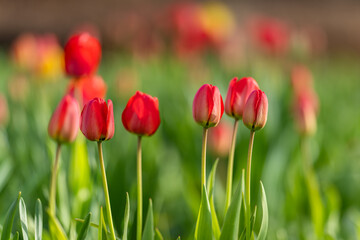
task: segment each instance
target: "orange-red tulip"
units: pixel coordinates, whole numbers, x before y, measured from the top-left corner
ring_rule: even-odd
[[[60,143],[70,142],[74,141],[77,135],[79,127],[80,115],[80,111],[79,106],[77,102],[73,97],[69,95],[65,95],[57,107],[52,116],[49,123],[48,130],[50,137]]]
[[[226,99],[225,104],[225,111],[228,115],[237,119],[241,119],[243,115],[243,111],[247,100],[251,92],[255,90],[259,89],[259,87],[257,83],[253,78],[249,77],[245,77],[239,80],[236,76],[230,82]]]
[[[142,136],[142,135],[149,136],[153,135],[156,131],[160,125],[160,121],[159,106],[158,99],[147,94],[137,91],[135,95],[130,98],[122,114],[122,122],[126,130],[132,133]]]
[[[218,88],[215,86],[209,84],[205,84],[198,90],[194,98],[193,105],[193,116],[195,121],[202,126],[206,128],[213,127],[219,123],[224,111],[224,106],[222,97]]]
[[[259,90],[254,90],[250,95],[245,105],[245,106],[243,114],[243,121],[244,123],[250,130],[255,131],[260,129],[264,127],[267,121],[268,109],[268,101],[267,97],[263,91]]]
[[[81,115],[80,128],[82,132],[89,140],[94,141],[103,141],[111,139],[113,137],[115,129],[114,125],[113,104],[110,98],[106,103],[104,99],[98,98],[94,98],[84,106]]]

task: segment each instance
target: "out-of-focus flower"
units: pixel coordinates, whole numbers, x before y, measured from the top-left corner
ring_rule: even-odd
[[[243,123],[244,123],[246,127],[253,131],[256,131],[264,127],[267,121],[268,109],[268,101],[267,97],[264,92],[258,89],[253,91],[248,98],[243,113]]]
[[[122,114],[122,122],[126,130],[132,133],[142,136],[150,136],[154,134],[158,128],[160,124],[160,120],[159,107],[158,99],[147,94],[137,91],[134,96],[130,98]]]
[[[236,76],[235,78],[234,78],[230,81],[226,99],[225,104],[225,111],[228,115],[237,119],[241,119],[243,115],[243,111],[247,100],[249,96],[253,90],[259,89],[259,87],[257,83],[253,78],[249,77],[245,77],[239,80]]]
[[[222,121],[215,127],[210,129],[209,134],[209,145],[210,149],[216,156],[223,157],[227,156],[229,152],[231,144],[232,130],[232,126],[226,121]]]
[[[134,91],[139,88],[139,82],[137,73],[134,69],[128,68],[122,70],[118,73],[114,83],[117,94],[118,97],[124,100],[126,100],[130,98],[131,97],[130,93],[136,92]]]
[[[102,78],[101,76],[82,76],[84,77],[77,78],[70,81],[67,92],[76,98],[80,101],[81,101],[81,105],[83,106],[88,103],[88,102],[94,98],[104,98],[106,94],[107,88],[106,84]]]
[[[94,98],[84,106],[81,115],[80,128],[82,132],[86,138],[92,141],[105,141],[110,139],[113,137],[115,129],[114,125],[113,104],[110,98],[106,103],[103,99],[99,98]]]
[[[252,39],[255,45],[264,51],[271,54],[278,55],[284,54],[288,51],[290,38],[290,33],[286,24],[282,21],[267,17],[258,17],[250,20],[250,31]]]
[[[67,74],[71,76],[78,77],[95,73],[97,69],[100,62],[101,56],[101,47],[99,41],[88,33],[82,33],[71,36],[65,46],[65,69]]]
[[[20,67],[20,68],[24,70],[31,71],[36,68],[35,67],[36,61],[37,51],[37,41],[35,35],[29,33],[25,33],[27,34],[20,35],[13,43],[11,52],[12,58],[16,65]]]
[[[65,95],[58,105],[51,118],[48,127],[48,132],[50,137],[59,143],[68,143],[74,141],[77,135],[79,127],[80,115],[80,111],[79,106],[77,102],[73,97],[69,95]]]
[[[9,116],[8,106],[6,98],[1,93],[0,95],[0,127],[4,126],[7,123]]]
[[[219,123],[224,111],[224,106],[222,97],[218,88],[215,86],[209,84],[205,84],[198,90],[194,98],[193,103],[193,117],[196,122],[202,126],[206,128],[213,127]]]
[[[20,101],[21,102],[25,100],[28,94],[29,89],[29,85],[28,80],[25,76],[21,75],[18,75],[9,80],[8,83],[8,91],[11,98],[12,99],[16,101]]]
[[[297,55],[301,57],[306,56],[304,57],[315,56],[321,54],[325,52],[327,48],[327,38],[326,34],[323,29],[317,26],[304,26],[300,28],[292,31],[291,38],[292,51]]]

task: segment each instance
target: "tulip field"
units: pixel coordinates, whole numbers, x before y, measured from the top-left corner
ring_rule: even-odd
[[[167,239],[204,240],[275,239],[284,240],[321,239],[360,239],[360,83],[359,56],[332,52],[323,49],[318,53],[312,48],[305,49],[298,46],[285,48],[286,40],[277,24],[268,27],[257,45],[245,45],[240,58],[228,53],[219,37],[198,29],[189,33],[177,32],[175,48],[170,47],[144,55],[120,49],[111,49],[96,36],[86,32],[72,34],[62,42],[49,36],[36,39],[35,35],[25,35],[8,48],[0,48],[0,239],[90,239],[155,240]]]

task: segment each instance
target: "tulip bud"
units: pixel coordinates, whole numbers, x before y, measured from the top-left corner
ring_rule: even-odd
[[[303,93],[298,95],[296,99],[294,110],[295,118],[299,132],[302,134],[307,135],[312,135],[316,132],[317,124],[316,120],[317,106],[317,101],[316,96],[305,92]]]
[[[126,130],[132,133],[142,136],[142,135],[149,136],[153,135],[156,131],[160,125],[160,121],[159,106],[158,99],[147,94],[137,91],[135,95],[130,98],[122,114],[122,122]]]
[[[268,100],[264,92],[260,90],[254,90],[250,95],[245,105],[245,106],[243,114],[243,122],[250,130],[255,131],[260,129],[264,127],[267,121],[268,109]]]
[[[99,64],[101,56],[101,48],[100,44],[98,40],[87,33],[77,34],[72,36],[68,41],[65,47],[65,65],[66,73],[72,76],[79,77],[85,75],[90,75],[95,72]]]
[[[103,99],[99,98],[94,98],[89,102],[85,105],[82,111],[81,116],[80,128],[85,137],[92,141],[103,141],[111,139],[113,137],[115,128],[114,127],[113,102],[109,99],[106,103]]]
[[[216,156],[223,157],[227,156],[229,152],[231,145],[231,140],[233,129],[231,125],[227,122],[222,121],[215,127],[210,129],[209,134],[209,145],[210,149]]]
[[[219,123],[224,111],[224,106],[222,97],[217,87],[209,84],[205,84],[198,90],[194,98],[193,105],[193,117],[196,122],[206,128],[213,127]]]
[[[73,97],[69,95],[65,95],[57,107],[52,116],[50,120],[48,128],[48,132],[51,138],[60,143],[70,142],[74,141],[77,135],[79,126],[80,116],[80,111],[79,106],[77,102]]]
[[[226,99],[225,104],[225,111],[228,115],[233,117],[236,119],[241,119],[243,115],[243,111],[247,100],[250,94],[253,90],[255,90],[259,89],[259,87],[257,83],[253,78],[249,77],[245,77],[239,80],[236,76],[230,82]]]

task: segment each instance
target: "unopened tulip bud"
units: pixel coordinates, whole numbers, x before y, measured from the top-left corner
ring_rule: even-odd
[[[295,104],[295,108],[294,110],[295,114],[295,118],[299,132],[304,135],[312,135],[316,132],[317,126],[316,117],[317,113],[317,101],[315,101],[315,97],[312,95],[305,92],[299,95],[298,94]]]
[[[150,136],[154,134],[158,128],[160,124],[160,120],[159,107],[158,99],[147,94],[137,91],[135,95],[130,98],[122,114],[122,122],[126,130],[132,133],[136,134],[140,136]]]
[[[254,90],[250,95],[245,105],[244,111],[243,114],[243,122],[250,130],[255,131],[260,129],[264,127],[267,121],[268,109],[268,101],[267,97],[263,91],[259,90]]]
[[[210,129],[209,134],[209,147],[210,149],[216,156],[223,157],[227,156],[229,152],[231,146],[231,142],[232,132],[233,130],[231,125],[227,122],[223,120],[215,127]]]
[[[74,141],[77,135],[79,126],[80,116],[80,111],[79,106],[77,102],[73,97],[69,95],[65,95],[57,107],[52,116],[49,123],[48,130],[50,137],[59,143],[66,143]]]
[[[235,118],[236,119],[241,119],[243,115],[243,111],[247,100],[252,91],[259,89],[259,87],[257,83],[253,78],[249,77],[245,77],[239,80],[236,76],[235,78],[231,80],[229,86],[227,95],[225,103],[225,112],[230,116]]]
[[[196,122],[202,126],[206,128],[213,127],[219,123],[224,111],[224,106],[222,97],[218,88],[215,86],[209,84],[205,84],[198,90],[194,98],[193,105],[193,117]]]
[[[66,73],[72,76],[79,77],[85,75],[90,75],[94,73],[97,69],[100,61],[101,55],[101,48],[100,44],[98,40],[87,33],[80,33],[72,36],[68,41],[65,47],[65,65]]]
[[[100,98],[94,98],[84,106],[81,115],[80,128],[82,132],[86,138],[92,141],[103,141],[111,139],[113,137],[115,128],[114,127],[113,102],[109,99],[106,104],[106,101]]]

